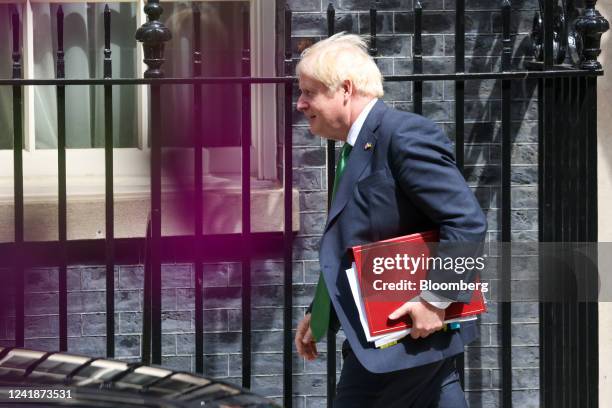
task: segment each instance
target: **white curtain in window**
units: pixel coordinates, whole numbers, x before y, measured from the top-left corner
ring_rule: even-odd
[[[64,14],[64,54],[66,78],[101,78],[103,74],[103,51],[104,45],[103,16],[104,4],[67,3],[62,6]],[[71,148],[101,147],[104,143],[104,119],[103,86],[66,86],[66,145]],[[111,3],[111,46],[113,65],[113,77],[135,77],[136,42],[134,38],[136,24],[134,4],[126,3]],[[52,78],[56,76],[57,40],[57,14],[58,6],[54,4],[32,3],[34,44],[34,78]],[[137,138],[136,129],[136,88],[132,86],[113,86],[114,147],[135,147]],[[37,86],[34,93],[36,149],[57,148],[57,109],[56,88],[52,86]]]

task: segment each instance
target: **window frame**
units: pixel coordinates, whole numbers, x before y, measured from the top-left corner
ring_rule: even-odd
[[[252,132],[251,165],[251,176],[259,180],[277,181],[277,155],[276,92],[275,85],[252,85],[251,90],[251,126]],[[23,93],[24,148],[23,152],[24,196],[40,199],[57,197],[57,170],[57,149],[36,149],[34,129],[35,114],[34,107],[34,87],[24,86]],[[130,194],[130,182],[134,181],[134,192],[142,192],[142,187],[149,183],[149,117],[147,109],[150,88],[146,85],[133,85],[138,88],[137,95],[138,135],[136,148],[114,148],[114,183],[125,187],[115,194]],[[276,34],[275,13],[275,2],[267,0],[215,0],[220,1],[241,1],[250,3],[251,76],[276,76],[275,51]],[[68,196],[88,194],[88,178],[104,177],[104,148],[72,148],[66,150]],[[222,176],[240,169],[241,157],[240,147],[222,147],[218,148],[204,148],[204,176]],[[49,3],[49,0],[18,0],[17,4],[22,6],[22,51],[23,77],[27,79],[34,78],[33,50],[33,26],[32,3]],[[0,202],[12,202],[13,192],[13,149],[0,150]],[[137,0],[137,26],[134,31],[146,21],[144,10],[145,0]],[[140,78],[147,68],[143,61],[143,51],[139,44],[136,55]],[[60,0],[53,3],[83,3],[82,1]],[[194,149],[185,148],[186,155]],[[88,2],[104,2],[108,1],[93,0]],[[32,186],[31,180],[37,181]]]

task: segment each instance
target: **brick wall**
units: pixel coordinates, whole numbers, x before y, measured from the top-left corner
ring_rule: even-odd
[[[296,112],[294,116],[294,183],[300,192],[300,230],[294,246],[294,326],[311,300],[319,273],[317,255],[319,240],[326,214],[326,175],[325,142],[310,134],[302,117]],[[466,157],[465,176],[487,215],[490,230],[488,239],[495,242],[499,236],[501,86],[499,81],[467,81],[465,124]],[[204,284],[205,374],[239,383],[241,374],[241,310],[240,265],[233,263],[206,264]],[[281,260],[259,260],[253,262],[253,390],[280,400],[282,393],[282,288],[283,265]],[[537,120],[535,82],[518,82],[513,85],[513,102],[512,235],[517,242],[537,240]],[[163,266],[163,365],[179,369],[194,370],[194,311],[193,266],[175,264]],[[100,356],[105,354],[104,267],[71,267],[68,272],[69,351]],[[466,349],[466,389],[471,407],[494,407],[499,405],[501,381],[499,308],[493,303],[480,324],[481,338]],[[515,303],[513,307],[513,397],[518,407],[538,406],[538,308],[536,303]],[[28,271],[26,279],[26,346],[51,350],[58,349],[58,320],[57,269],[48,268]],[[377,62],[385,75],[412,72],[412,0],[389,0],[380,2]],[[137,362],[140,357],[143,266],[117,266],[115,273],[117,358]],[[501,50],[499,2],[468,0],[466,10],[466,70],[479,72],[499,69]],[[454,0],[424,1],[424,72],[452,72],[454,68]],[[320,346],[321,358],[314,362],[305,362],[293,355],[295,407],[325,406],[326,389],[326,348],[323,342]],[[328,3],[320,0],[289,0],[288,4],[294,10],[292,48],[296,59],[303,44],[318,40],[326,34],[325,11]],[[436,121],[454,139],[454,88],[452,82],[426,82],[424,88],[424,115]],[[537,0],[513,1],[514,64],[520,67],[527,53],[527,37]],[[369,28],[368,0],[340,0],[335,2],[337,30],[366,33]],[[399,109],[412,110],[411,83],[386,83],[385,101]],[[13,334],[9,324],[0,333],[0,337],[11,338]],[[517,264],[512,272],[519,275],[525,265]],[[340,333],[338,347],[343,339]]]
[[[473,81],[465,83],[465,175],[487,216],[489,224],[489,241],[498,241],[501,226],[498,216],[501,205],[500,189],[501,171],[501,82],[491,80]],[[512,129],[513,146],[512,161],[512,239],[519,241],[537,241],[537,105],[536,82],[513,82]],[[320,220],[324,213],[325,168],[323,142],[310,134],[303,119],[295,117],[294,140],[294,179],[301,190],[302,228],[298,244],[310,251],[320,232]],[[466,387],[469,404],[473,407],[494,407],[500,405],[501,374],[500,346],[501,338],[499,306],[493,303],[488,314],[481,319],[479,340],[468,347],[466,354]],[[521,302],[513,304],[512,329],[513,398],[518,407],[539,406],[538,303]],[[377,23],[377,62],[384,75],[412,73],[413,5],[411,0],[379,1]],[[467,72],[488,72],[500,69],[502,48],[500,8],[501,2],[466,0],[465,38],[466,68]],[[423,68],[426,73],[454,73],[454,40],[455,2],[451,0],[423,1]],[[304,45],[326,37],[326,1],[294,0],[287,2],[294,12],[292,46],[295,59]],[[450,81],[424,83],[423,115],[436,121],[454,141],[455,136],[454,113],[454,83]],[[512,1],[513,66],[518,69],[529,57],[529,34],[534,13],[538,8],[538,1]],[[336,13],[336,29],[368,35],[370,22],[369,8],[374,2],[362,0],[342,0],[334,2]],[[411,83],[385,83],[385,101],[396,108],[412,111],[412,88]],[[312,289],[318,273],[316,261],[304,256],[305,274],[304,285]],[[525,263],[514,262],[513,277],[524,277]],[[313,393],[300,396],[305,406],[315,406],[320,399],[313,400]],[[513,281],[513,290],[519,291],[524,282]],[[494,264],[491,276],[496,277]],[[311,224],[307,217],[317,221]]]

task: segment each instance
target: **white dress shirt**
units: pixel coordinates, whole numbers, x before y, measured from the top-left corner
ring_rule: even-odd
[[[374,106],[378,100],[377,98],[374,98],[365,106],[349,130],[348,136],[346,141],[349,145],[354,146],[357,140],[359,134],[367,117]]]

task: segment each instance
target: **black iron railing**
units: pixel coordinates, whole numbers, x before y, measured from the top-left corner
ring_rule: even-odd
[[[163,74],[164,44],[171,35],[159,20],[162,11],[157,0],[150,0],[144,8],[149,20],[138,30],[137,37],[143,44],[147,70],[143,78],[112,78],[110,42],[111,22],[108,7],[104,11],[104,77],[95,79],[64,79],[63,14],[61,6],[57,13],[57,62],[55,79],[22,79],[19,17],[16,9],[11,16],[13,39],[13,74],[11,79],[0,79],[0,85],[13,86],[15,238],[13,243],[0,245],[0,259],[12,259],[15,285],[15,346],[24,345],[24,271],[27,266],[59,265],[60,351],[67,348],[67,303],[66,270],[68,264],[98,262],[106,264],[106,316],[107,356],[114,357],[114,267],[120,263],[139,262],[145,238],[118,239],[114,237],[112,85],[148,85],[150,89],[151,191],[151,216],[147,233],[142,354],[143,363],[161,364],[161,264],[166,261],[186,260],[195,264],[195,370],[200,373],[204,371],[203,263],[218,260],[241,262],[242,268],[242,382],[247,389],[251,384],[251,260],[254,255],[284,258],[284,280],[283,393],[285,407],[292,404],[292,153],[293,86],[297,79],[291,76],[291,11],[285,11],[285,77],[254,78],[250,76],[249,30],[245,29],[242,59],[242,77],[202,77],[202,52],[200,42],[200,9],[196,2],[192,7],[194,26],[193,74],[192,78],[165,78]],[[541,241],[597,241],[596,150],[596,77],[603,74],[596,60],[601,36],[608,26],[595,9],[595,1],[589,1],[571,30],[554,26],[552,16],[558,12],[550,1],[544,1],[534,27],[535,59],[526,69],[512,69],[511,1],[505,0],[500,4],[503,46],[501,72],[465,73],[465,0],[456,0],[455,73],[423,74],[423,10],[418,0],[414,4],[413,74],[385,76],[385,82],[412,82],[413,112],[423,113],[423,81],[454,81],[455,101],[456,156],[459,168],[464,171],[465,83],[470,80],[501,80],[501,241],[511,242],[511,215],[512,86],[520,81],[537,80],[539,93],[539,224]],[[104,89],[106,236],[104,240],[67,240],[65,109],[65,86],[103,85]],[[203,110],[202,86],[208,84],[240,84],[242,89],[242,141],[241,145],[242,231],[236,234],[212,235],[203,233],[202,121],[198,120]],[[584,303],[577,306],[542,304],[540,308],[541,368],[541,398],[544,406],[597,406],[597,304]],[[28,242],[24,241],[23,142],[23,88],[32,85],[56,86],[58,117],[58,242]],[[192,85],[194,100],[194,222],[192,235],[167,237],[161,232],[161,87],[177,84]],[[250,87],[256,84],[275,84],[284,88],[283,166],[284,230],[278,233],[251,232],[250,139]],[[501,303],[501,387],[503,407],[512,406],[512,362],[511,303]],[[335,390],[336,370],[336,337],[328,331],[327,392],[330,407]],[[552,46],[560,34],[570,32],[581,40],[582,49],[573,51],[563,42],[568,58],[562,59]],[[511,299],[511,265],[508,251],[501,267],[501,299]],[[327,186],[333,185],[335,165],[335,142],[327,143]],[[377,9],[370,9],[370,54],[377,54],[376,27]],[[335,11],[331,2],[327,10],[328,36],[334,33]],[[580,55],[580,60],[567,63],[569,55]],[[248,14],[245,10],[243,24],[248,28]]]

